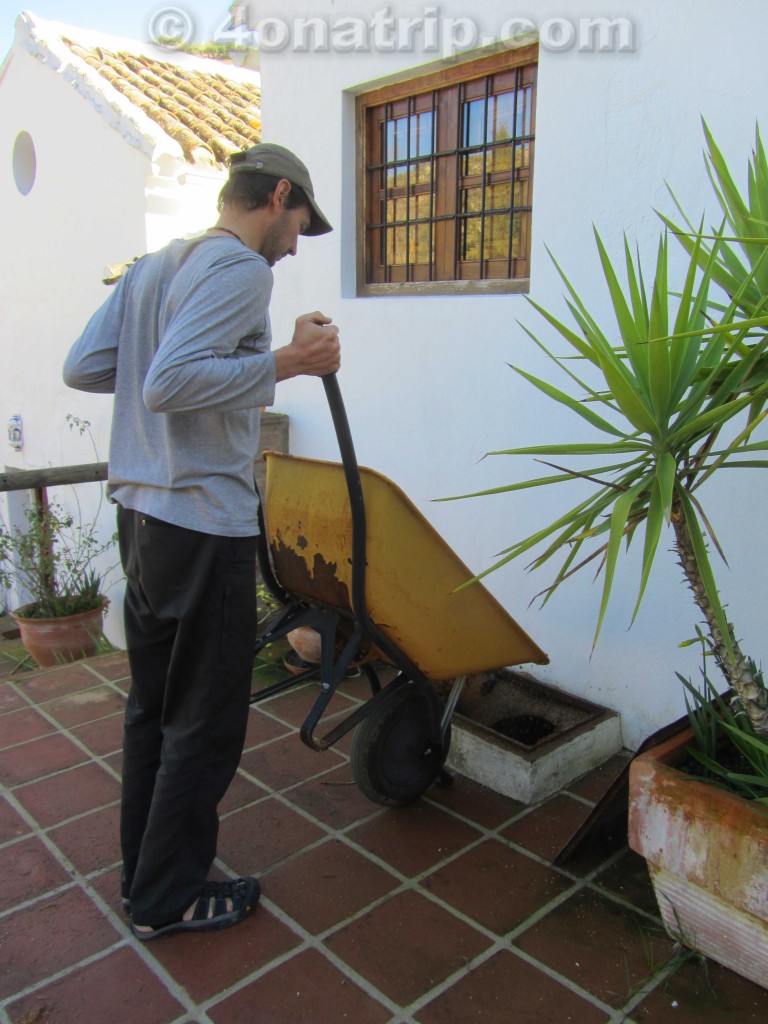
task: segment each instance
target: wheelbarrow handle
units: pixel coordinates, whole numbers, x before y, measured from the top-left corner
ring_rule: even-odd
[[[362,483],[348,419],[336,373],[322,376],[327,399],[339,446],[350,502],[352,528],[352,605],[356,615],[367,619],[365,593],[366,537],[366,518]]]
[[[366,600],[367,535],[365,504],[362,483],[348,420],[336,373],[321,377],[324,386],[339,446],[349,496],[352,527],[352,589],[351,600],[353,612],[365,635],[402,671],[412,680],[427,681],[419,669],[379,628],[370,617]]]

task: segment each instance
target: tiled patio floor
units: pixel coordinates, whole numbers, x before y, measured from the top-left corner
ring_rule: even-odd
[[[133,939],[119,903],[117,821],[120,769],[121,710],[128,681],[126,658],[121,652],[42,672],[12,672],[11,660],[0,671],[0,754],[0,1019],[7,1024],[417,1024],[606,1024],[655,1022],[748,1024],[768,1021],[768,992],[715,965],[681,957],[660,926],[643,862],[619,843],[607,844],[559,870],[550,861],[620,765],[620,758],[539,807],[527,808],[458,777],[451,788],[434,788],[418,804],[404,810],[387,810],[367,801],[352,783],[346,742],[340,750],[317,754],[302,746],[296,730],[312,698],[308,692],[277,697],[253,710],[242,765],[224,803],[217,872],[260,875],[264,897],[254,914],[232,930],[213,935],[177,935],[145,946]],[[338,705],[352,706],[361,685],[354,682]]]

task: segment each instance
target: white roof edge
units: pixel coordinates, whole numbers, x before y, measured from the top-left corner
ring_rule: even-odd
[[[22,11],[18,19],[26,17],[35,28],[36,35],[47,42],[65,36],[86,47],[102,47],[114,52],[122,51],[173,64],[184,70],[196,70],[211,74],[218,74],[232,81],[250,85],[260,85],[260,73],[252,69],[244,68],[210,57],[203,57],[160,46],[151,42],[113,35],[100,31],[73,26],[65,23],[41,18],[29,11]]]
[[[221,62],[207,61],[189,55],[172,53],[154,45],[81,29],[58,22],[44,20],[27,11],[22,11],[17,18],[15,44],[58,74],[82,95],[107,122],[132,146],[156,163],[170,159],[182,169],[209,167],[217,171],[215,160],[206,150],[201,148],[200,159],[191,165],[185,158],[180,145],[147,115],[88,64],[74,54],[62,40],[62,35],[85,47],[127,52],[173,63],[179,67],[221,74],[228,78],[253,84],[259,74],[236,68],[237,75],[229,75],[230,67]],[[181,61],[181,57],[190,57],[191,61]]]

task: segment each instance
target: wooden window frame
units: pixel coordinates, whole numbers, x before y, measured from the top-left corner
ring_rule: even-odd
[[[536,72],[538,60],[537,44],[483,56],[428,74],[369,90],[357,96],[357,296],[506,294],[530,291],[530,247],[535,149]],[[487,98],[490,80],[520,73],[528,75],[526,84],[531,86],[530,132],[521,138],[529,143],[528,192],[524,210],[527,214],[527,251],[523,276],[481,278],[482,269],[474,279],[446,278],[432,279],[436,273],[443,275],[450,262],[463,273],[472,272],[469,262],[460,260],[458,251],[461,214],[458,209],[458,196],[472,184],[483,188],[483,209],[485,209],[485,186],[494,184],[494,174],[487,171],[487,156],[483,157],[483,171],[473,181],[466,172],[460,176],[461,146],[458,108],[479,89]],[[418,193],[431,195],[428,220],[430,249],[435,246],[434,264],[401,263],[406,280],[374,282],[369,268],[369,234],[383,221],[372,210],[374,189],[370,177],[382,164],[368,158],[376,153],[372,112],[386,103],[396,117],[426,112],[430,107],[439,128],[429,156],[431,183],[426,191],[411,185],[410,170],[405,193],[407,208]],[[514,263],[510,230],[508,272]],[[505,172],[513,190],[519,176]],[[455,140],[447,150],[440,147],[450,136]],[[515,201],[511,195],[509,217],[514,218]],[[485,155],[493,149],[486,140],[482,145]],[[426,275],[428,279],[412,280],[412,276]],[[511,141],[514,155],[517,138]],[[409,150],[408,164],[413,163]]]

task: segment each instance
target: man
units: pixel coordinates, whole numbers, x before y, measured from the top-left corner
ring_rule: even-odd
[[[316,203],[308,170],[290,150],[264,143],[232,157],[229,179],[220,193],[217,225],[192,240],[177,240],[135,262],[90,322],[65,359],[64,380],[70,387],[93,392],[115,392],[107,496],[118,505],[120,552],[126,578],[125,627],[132,683],[126,709],[121,813],[122,891],[134,934],[143,941],[183,930],[216,930],[238,923],[259,899],[259,883],[251,877],[217,884],[205,881],[216,852],[219,804],[239,763],[246,729],[255,631],[255,536],[259,530],[251,461],[258,452],[260,406],[272,404],[276,382],[301,374],[324,375],[339,369],[338,329],[318,311],[299,317],[290,343],[272,352],[268,309],[273,281],[271,267],[285,255],[296,255],[298,235],[320,235],[332,229]]]

